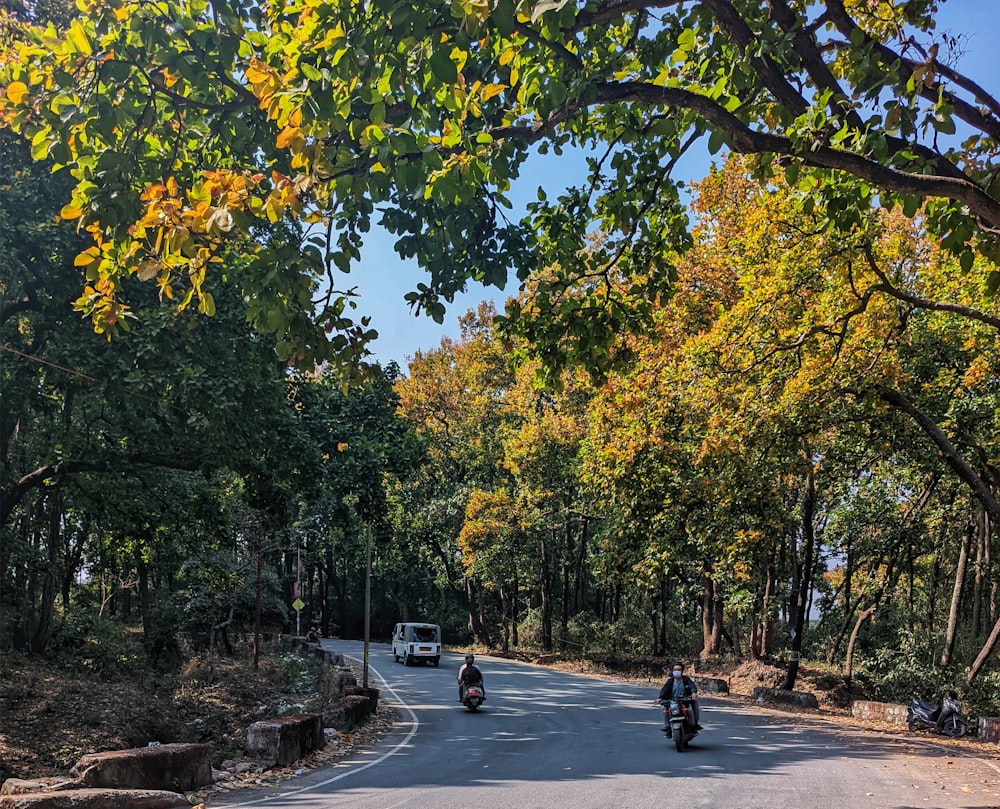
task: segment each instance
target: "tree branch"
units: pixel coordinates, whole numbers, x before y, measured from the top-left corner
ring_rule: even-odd
[[[965,460],[945,433],[930,417],[897,391],[886,386],[876,386],[873,390],[876,395],[891,406],[911,417],[923,431],[938,447],[946,463],[970,489],[975,497],[984,507],[994,524],[1000,524],[1000,504],[987,484],[975,470]]]
[[[819,144],[807,151],[800,151],[789,138],[752,129],[738,117],[707,97],[681,88],[663,87],[645,82],[598,83],[595,95],[587,101],[573,101],[557,109],[544,121],[532,126],[499,127],[491,133],[497,138],[513,138],[533,143],[542,139],[584,107],[628,102],[690,110],[727,134],[731,147],[738,153],[786,155],[813,167],[839,170],[869,181],[885,190],[901,194],[911,194],[923,198],[934,197],[960,201],[988,228],[1000,231],[1000,203],[959,172],[954,176],[928,175],[910,173],[884,165],[862,155]]]
[[[873,288],[901,301],[905,302],[916,308],[933,311],[941,311],[956,314],[962,317],[981,322],[1000,330],[1000,318],[988,314],[972,308],[956,304],[931,301],[903,291],[894,286],[879,266],[875,258],[870,244],[865,244],[864,250],[867,261],[871,270],[879,279],[881,283]]]
[[[195,471],[203,467],[203,461],[153,454],[138,454],[116,461],[99,461],[77,460],[56,464],[46,464],[23,476],[13,485],[0,490],[0,527],[5,526],[11,512],[29,491],[44,485],[47,480],[55,478],[58,484],[68,475],[90,472],[102,473],[117,472],[123,469],[147,466],[174,469],[184,471]]]

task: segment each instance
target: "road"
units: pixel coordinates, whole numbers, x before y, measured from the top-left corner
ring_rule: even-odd
[[[701,721],[705,729],[682,755],[662,735],[659,711],[653,704],[659,683],[646,688],[585,677],[488,657],[476,657],[484,675],[488,700],[477,714],[458,705],[455,677],[463,657],[445,653],[439,667],[394,664],[388,645],[372,644],[369,649],[370,683],[381,688],[381,698],[400,708],[401,720],[375,746],[267,792],[238,794],[214,806],[296,809],[465,809],[472,806],[526,809],[657,809],[667,802],[690,809],[858,809],[1000,807],[1000,766],[922,741],[846,728],[816,718],[767,712],[703,694]],[[362,660],[361,642],[325,641],[325,646]]]

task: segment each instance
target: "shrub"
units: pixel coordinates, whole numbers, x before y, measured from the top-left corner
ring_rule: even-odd
[[[89,609],[69,607],[56,622],[45,655],[61,668],[81,669],[99,676],[104,679],[128,679],[143,671],[145,659],[141,646],[134,641],[132,631],[115,620],[101,616]]]
[[[929,698],[936,694],[954,678],[949,672],[944,672],[934,667],[935,656],[940,653],[941,640],[939,636],[932,633],[901,630],[898,634],[897,646],[886,645],[860,651],[856,656],[855,663],[854,685],[868,697],[875,700],[900,703],[907,703],[913,695],[920,695]]]

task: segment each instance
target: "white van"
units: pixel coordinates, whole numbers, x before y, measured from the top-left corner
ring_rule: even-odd
[[[392,646],[394,662],[402,661],[406,666],[416,661],[429,662],[435,667],[439,665],[441,649],[441,631],[439,625],[426,623],[397,623],[393,631]]]

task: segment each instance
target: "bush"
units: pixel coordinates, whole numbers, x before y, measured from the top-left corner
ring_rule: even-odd
[[[914,694],[930,698],[936,695],[954,679],[953,673],[940,670],[933,664],[942,642],[938,635],[921,631],[917,633],[902,629],[898,634],[897,646],[887,645],[859,651],[855,659],[854,687],[862,691],[866,697],[879,701],[907,703]]]
[[[115,620],[101,616],[91,610],[78,607],[71,607],[57,620],[46,651],[46,657],[60,667],[90,672],[104,679],[128,680],[144,670],[145,656],[140,645],[134,640],[132,630],[123,626]]]
[[[971,717],[991,716],[1000,716],[1000,671],[988,671],[980,674],[970,686],[965,687],[964,692],[959,695],[967,701],[966,714]]]

